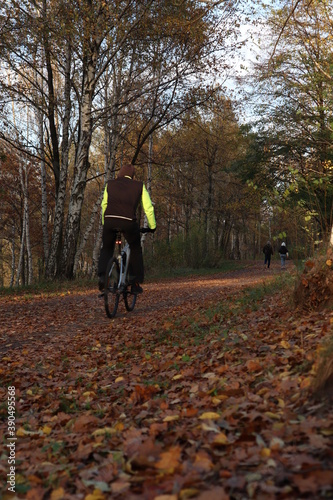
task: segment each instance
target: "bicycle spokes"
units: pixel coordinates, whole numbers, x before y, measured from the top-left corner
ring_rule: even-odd
[[[119,270],[119,265],[116,259],[109,262],[106,274],[106,278],[104,298],[105,302],[105,308],[107,316],[111,318],[115,316],[117,311],[119,300],[119,296],[118,287],[120,271]]]

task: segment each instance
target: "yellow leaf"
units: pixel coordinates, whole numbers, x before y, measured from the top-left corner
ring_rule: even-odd
[[[330,267],[332,266],[332,261],[333,260],[329,259],[326,261],[326,265]]]
[[[222,403],[225,399],[228,399],[228,396],[224,396],[226,397],[214,397],[212,398],[212,402],[214,405],[218,405]]]
[[[46,425],[41,429],[43,433],[44,434],[48,435],[52,432],[52,428]]]
[[[121,376],[119,377],[115,380],[116,383],[124,380],[124,377]]]
[[[163,420],[164,422],[168,422],[177,420],[179,419],[179,415],[168,415],[170,416],[166,416]]]
[[[290,347],[290,345],[287,341],[283,340],[280,342],[280,346],[286,349],[289,349]]]
[[[285,402],[281,399],[278,398],[278,403],[281,408],[285,408]]]
[[[325,436],[333,436],[333,430],[329,429],[324,429],[320,430],[320,433],[324,435]]]
[[[63,488],[62,487],[56,488],[58,489],[53,490],[50,496],[50,500],[61,500],[64,496],[65,492]]]
[[[173,380],[177,380],[182,378],[182,374],[178,374],[176,375],[171,379]]]
[[[220,418],[220,415],[218,413],[212,412],[205,412],[198,418],[203,420],[205,419],[216,420]]]
[[[182,489],[179,494],[179,500],[187,500],[194,497],[198,496],[199,492],[199,490],[192,488],[184,488],[186,489]]]
[[[20,437],[31,436],[36,436],[41,435],[41,432],[37,431],[30,431],[26,430],[22,427],[19,427],[16,432],[16,436]]]
[[[114,428],[109,427],[105,427],[105,428],[98,429],[93,432],[92,434],[95,438],[95,436],[99,436],[107,434],[113,434],[117,433],[117,430]]]
[[[228,439],[225,433],[221,432],[214,438],[213,444],[218,445],[225,445],[229,443],[228,440]]]
[[[265,415],[270,418],[275,420],[279,420],[281,419],[280,415],[278,415],[274,413],[267,411],[269,412],[265,412]]]
[[[310,377],[306,377],[308,378],[304,378],[301,382],[300,387],[302,389],[308,388],[311,384],[311,380]]]
[[[86,495],[84,500],[105,500],[105,496],[100,489],[95,489],[92,494],[90,494]]]
[[[20,437],[24,437],[26,434],[25,428],[24,430],[21,426],[20,429],[19,427],[16,431],[16,436]]]
[[[266,458],[270,457],[271,453],[271,450],[268,448],[262,448],[260,452],[261,457]]]

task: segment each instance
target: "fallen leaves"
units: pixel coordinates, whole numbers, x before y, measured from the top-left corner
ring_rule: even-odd
[[[4,356],[2,360],[0,397],[5,401],[7,385],[15,385],[17,398],[16,443],[18,498],[65,500],[83,499],[92,500],[140,498],[150,500],[225,500],[247,498],[293,498],[329,496],[332,492],[331,474],[332,458],[332,417],[327,406],[311,403],[307,400],[313,377],[312,369],[318,344],[332,331],[333,319],[329,314],[296,315],[289,307],[288,297],[266,296],[262,307],[242,306],[243,288],[262,281],[257,268],[226,277],[222,275],[203,279],[184,279],[148,285],[134,312],[122,315],[111,322],[105,318],[102,304],[96,299],[96,292],[55,298],[15,302],[16,314],[10,302],[3,301],[1,311]],[[6,460],[1,460],[0,471],[6,475]],[[1,429],[2,442],[7,437]]]

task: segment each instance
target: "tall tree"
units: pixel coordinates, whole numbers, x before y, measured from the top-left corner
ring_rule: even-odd
[[[268,55],[262,63],[257,65],[256,79],[257,83],[256,92],[260,91],[265,100],[259,111],[261,123],[258,128],[262,138],[266,137],[263,154],[266,158],[265,173],[280,193],[290,194],[291,210],[297,200],[307,211],[306,217],[313,217],[317,224],[318,240],[322,239],[327,240],[332,226],[333,179],[332,102],[333,98],[332,85],[332,52],[331,48],[332,28],[332,2],[303,1],[287,2],[284,9],[277,8],[269,13],[266,25],[270,42],[268,49]]]
[[[20,102],[34,108],[41,124],[43,116],[45,152],[41,151],[42,140],[25,138],[25,151],[47,165],[53,171],[54,183],[55,210],[52,220],[53,225],[47,257],[46,274],[50,277],[56,275],[72,277],[81,229],[81,217],[88,174],[91,167],[89,157],[93,135],[105,130],[105,120],[121,123],[121,137],[127,153],[133,161],[143,161],[139,157],[150,135],[178,118],[188,109],[201,105],[202,76],[211,68],[210,82],[214,77],[217,50],[221,61],[231,46],[227,41],[234,35],[236,24],[232,25],[238,2],[221,2],[205,3],[195,0],[188,0],[175,4],[162,0],[118,0],[114,2],[84,0],[80,2],[59,0],[9,0],[0,6],[0,18],[10,25],[2,40],[2,62],[13,77],[11,85],[2,77],[0,83],[3,98],[2,119],[4,126],[1,135],[11,143],[12,124],[6,106],[6,96],[14,97],[16,105]],[[110,98],[109,103],[100,99],[105,85],[115,88],[114,80],[120,76],[117,99]],[[116,127],[112,143],[119,142],[119,131]]]

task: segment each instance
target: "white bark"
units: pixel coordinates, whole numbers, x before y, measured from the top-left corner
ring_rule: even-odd
[[[15,232],[16,234],[15,228],[15,224],[13,224],[12,229],[12,256],[11,275],[10,286],[11,288],[14,284],[15,274]]]
[[[44,258],[44,262],[47,262],[48,258],[49,249],[48,232],[48,208],[47,201],[46,180],[45,157],[44,147],[43,132],[43,117],[41,113],[38,113],[37,120],[38,118],[39,132],[40,154],[41,160],[40,164],[41,180],[41,217],[43,240]]]
[[[22,232],[21,236],[20,249],[19,259],[18,264],[16,278],[16,286],[20,285],[19,284],[20,277],[22,272],[23,264],[24,253],[26,234],[26,227],[25,218],[26,212],[24,209],[23,215]],[[19,165],[19,170],[21,186],[23,191],[23,197],[24,195],[24,185],[22,169],[21,162]],[[24,206],[25,204],[25,199],[24,201]]]
[[[66,61],[64,103],[65,108],[63,122],[63,136],[61,148],[61,160],[60,167],[59,188],[57,194],[53,228],[50,247],[46,269],[46,277],[51,278],[55,275],[57,268],[58,252],[62,236],[66,196],[66,191],[68,172],[69,151],[72,141],[69,136],[69,128],[71,112],[71,99],[70,95],[71,79],[70,71],[71,65],[71,57],[72,55],[69,43],[67,46]]]
[[[111,119],[111,131],[106,119],[104,127],[104,184],[103,189],[100,194],[93,207],[90,220],[75,256],[73,272],[74,276],[76,275],[79,261],[95,223],[96,217],[100,210],[105,185],[114,175],[116,152],[120,141],[120,137],[117,113],[114,113]],[[97,237],[94,246],[94,254],[100,251],[101,239]],[[109,99],[108,98],[108,78],[105,85],[105,107],[107,108]]]
[[[23,196],[23,214],[22,233],[20,249],[19,263],[17,271],[16,283],[18,286],[23,265],[24,253],[25,247],[27,251],[28,261],[28,278],[27,283],[31,285],[33,278],[33,272],[32,257],[30,237],[29,207],[28,196],[28,169],[26,164],[22,168],[21,160],[19,166],[19,170],[20,180]]]

